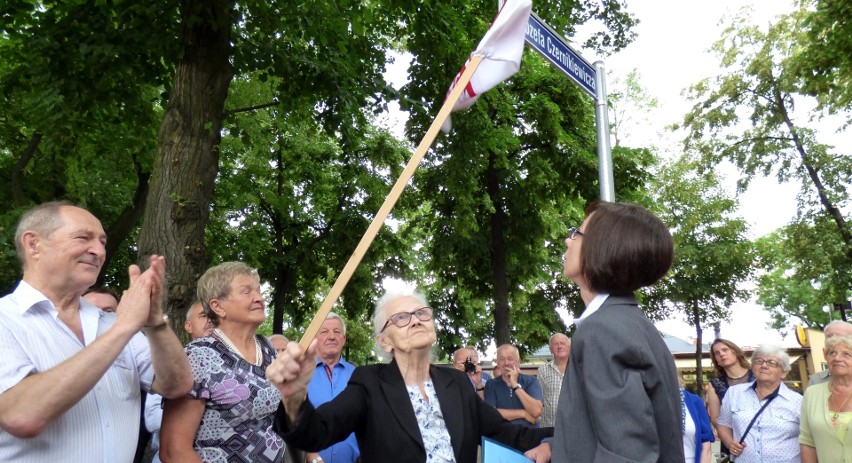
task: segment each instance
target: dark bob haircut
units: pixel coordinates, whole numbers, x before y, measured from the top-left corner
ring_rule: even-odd
[[[586,227],[584,231],[582,249],[580,258],[583,275],[590,289],[600,294],[623,295],[631,294],[639,288],[652,285],[666,274],[672,265],[674,250],[674,244],[668,228],[659,218],[641,206],[630,204],[606,202],[596,202],[589,205],[586,210]]]

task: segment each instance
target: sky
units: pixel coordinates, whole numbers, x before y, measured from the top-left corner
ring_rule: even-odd
[[[607,84],[610,90],[615,79],[622,78],[635,68],[639,72],[641,85],[658,101],[658,108],[647,118],[646,125],[632,129],[622,143],[632,146],[655,146],[662,157],[676,153],[684,134],[670,132],[665,128],[680,121],[692,105],[682,94],[686,88],[704,78],[720,74],[719,58],[708,51],[714,42],[720,38],[725,24],[719,21],[737,13],[743,6],[751,6],[754,23],[767,25],[776,15],[792,11],[793,5],[791,0],[716,0],[709,3],[677,0],[626,0],[627,10],[639,20],[636,41],[618,53],[606,58],[572,44],[588,62],[603,60],[608,73]],[[796,186],[778,184],[776,178],[754,178],[749,189],[740,195],[740,213],[750,224],[751,238],[762,236],[789,223],[796,213]],[[750,300],[734,304],[730,321],[721,323],[721,336],[743,346],[755,346],[765,343],[774,343],[789,346],[797,345],[792,331],[782,334],[768,327],[769,314]],[[662,332],[687,340],[695,336],[694,328],[682,321],[683,316],[655,324]],[[388,77],[397,88],[404,83],[408,58],[400,58],[389,68]],[[727,185],[733,195],[737,172],[732,166],[723,166],[719,169],[727,175]],[[398,136],[402,136],[402,124],[392,122],[400,114],[392,109],[389,123]],[[708,343],[716,336],[710,327],[703,331],[703,340]],[[562,313],[566,324],[572,323],[569,315]],[[581,36],[575,42],[582,42]]]
[[[676,151],[684,135],[669,132],[664,128],[680,121],[692,105],[683,95],[683,90],[704,78],[720,74],[719,58],[708,50],[721,36],[726,22],[719,22],[736,14],[743,6],[751,6],[755,25],[766,24],[777,15],[793,10],[792,2],[785,0],[718,0],[711,2],[698,2],[667,0],[626,0],[627,8],[640,22],[636,29],[637,39],[622,51],[610,57],[598,57],[586,51],[580,51],[588,61],[603,60],[608,71],[608,83],[634,69],[639,72],[641,85],[659,102],[657,110],[649,119],[647,128],[630,134],[627,143],[633,146],[656,146],[662,156]],[[750,222],[752,238],[764,235],[790,222],[796,211],[796,186],[781,185],[773,178],[755,178],[748,191],[740,195],[740,214]],[[797,344],[792,333],[781,334],[769,328],[769,315],[764,309],[751,302],[746,301],[733,305],[731,322],[721,324],[721,336],[743,346],[754,346],[764,343]],[[655,324],[662,331],[686,340],[695,336],[695,329],[683,321],[681,317]],[[737,173],[731,165],[722,169],[726,175],[731,194]],[[711,327],[701,333],[705,343],[716,337]]]

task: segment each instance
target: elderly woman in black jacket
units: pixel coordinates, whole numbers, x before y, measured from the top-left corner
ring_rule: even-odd
[[[315,342],[304,354],[293,341],[267,371],[267,379],[280,390],[282,400],[275,417],[275,428],[291,446],[308,451],[317,451],[355,432],[363,462],[475,462],[481,437],[486,436],[520,450],[531,449],[552,433],[552,428],[534,429],[513,425],[477,396],[465,374],[455,369],[430,365],[430,352],[437,339],[432,310],[420,293],[391,293],[382,297],[376,305],[374,316],[375,338],[378,350],[391,363],[360,367],[355,370],[346,389],[333,400],[315,409],[307,399],[307,387],[315,367]]]

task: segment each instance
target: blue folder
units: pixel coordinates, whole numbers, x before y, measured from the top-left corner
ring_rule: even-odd
[[[486,437],[482,437],[482,463],[529,463],[532,461],[522,453],[510,447]]]

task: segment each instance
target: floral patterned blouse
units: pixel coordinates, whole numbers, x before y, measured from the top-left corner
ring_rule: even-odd
[[[426,463],[432,463],[455,462],[455,457],[446,425],[433,384],[430,380],[425,382],[424,388],[428,401],[422,395],[417,385],[406,386],[410,400],[412,404],[421,434],[426,453]]]
[[[194,441],[194,449],[204,463],[249,462],[271,463],[283,460],[285,446],[282,438],[274,432],[272,427],[273,417],[280,401],[280,395],[276,388],[268,383],[265,377],[265,370],[275,357],[275,352],[265,339],[258,337],[263,359],[260,366],[251,365],[239,355],[231,351],[224,343],[212,336],[208,336],[193,341],[185,347],[193,375],[193,385],[189,393],[192,398],[206,400],[206,407]]]

